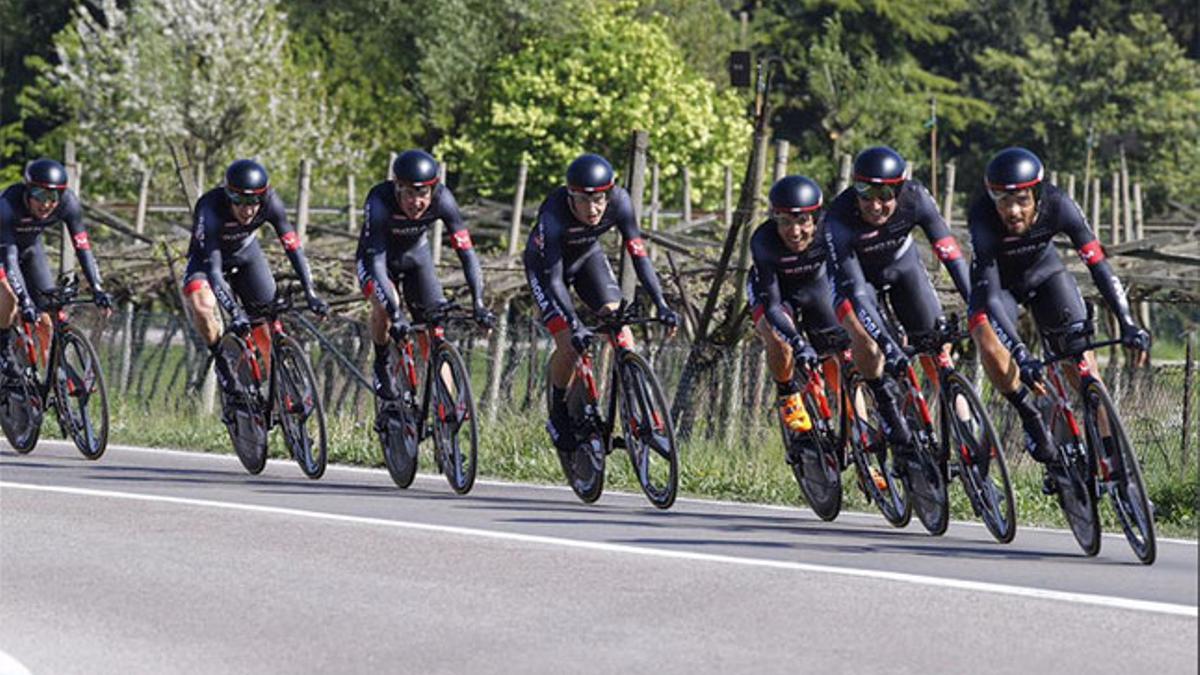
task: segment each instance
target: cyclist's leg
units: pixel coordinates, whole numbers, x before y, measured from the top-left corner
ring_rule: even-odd
[[[399,306],[399,298],[396,294],[395,283],[397,275],[393,276],[390,263],[388,267],[388,274],[393,287],[388,289],[386,284],[379,286],[369,273],[363,260],[359,259],[356,264],[356,268],[359,285],[370,306],[369,331],[374,353],[373,368],[376,392],[381,398],[388,399],[395,398],[397,393],[388,371],[390,356],[390,338],[389,334],[390,318],[384,303],[379,299],[379,293],[393,293],[392,301]],[[390,254],[387,262],[392,263]]]
[[[911,248],[904,258],[899,273],[888,292],[889,299],[896,317],[903,327],[912,344],[919,345],[929,341],[944,320],[943,311],[937,293],[927,272],[916,253],[915,248]],[[920,361],[926,376],[930,382],[937,382],[936,368],[928,357],[922,356]]]
[[[1042,415],[1036,404],[1034,393],[1021,381],[1019,367],[1012,355],[1010,346],[1004,344],[991,324],[979,294],[974,294],[969,309],[969,331],[978,348],[981,363],[994,388],[1004,396],[1017,412],[1026,436],[1026,450],[1038,461],[1044,463],[1054,461],[1053,443]],[[1001,311],[1005,312],[1009,321],[1015,325],[1019,310],[1016,300],[1010,292],[1004,289],[994,290],[1000,300]]]
[[[56,287],[55,276],[51,269],[43,246],[40,239],[20,255],[21,270],[28,291],[34,303],[40,310],[44,305],[45,293]],[[35,329],[41,352],[40,356],[43,361],[47,358],[51,340],[52,326],[50,316],[45,311],[40,311]]]
[[[592,252],[581,257],[572,270],[573,285],[581,300],[593,311],[602,315],[614,312],[619,308],[622,297],[620,286],[606,257],[600,248],[596,247]],[[617,337],[618,344],[628,348],[634,347],[632,333],[626,326]]]
[[[899,390],[894,380],[884,372],[884,359],[879,346],[862,325],[854,311],[851,302],[839,294],[835,294],[835,304],[838,320],[850,337],[852,357],[855,366],[872,392],[889,443],[902,454],[908,452],[911,444],[911,435],[900,411]]]
[[[562,453],[574,450],[574,437],[569,432],[569,414],[566,403],[566,392],[572,378],[577,355],[571,343],[571,330],[566,316],[574,311],[573,306],[561,307],[548,290],[550,280],[547,272],[526,263],[525,268],[527,280],[544,325],[553,338],[555,347],[549,359],[548,372],[550,399],[550,411],[547,430],[556,448]],[[571,279],[567,276],[563,281],[569,288]],[[570,304],[570,297],[564,300]]]
[[[271,329],[257,314],[270,306],[276,295],[276,283],[268,262],[258,243],[252,242],[231,261],[231,265],[236,267],[236,272],[229,274],[227,278],[236,298],[240,300],[252,319],[256,319],[252,337],[261,356],[264,376],[271,371]]]
[[[447,303],[441,284],[437,277],[428,245],[422,243],[414,250],[402,256],[400,265],[401,277],[400,281],[406,306],[416,322],[427,322],[430,312]],[[428,358],[430,346],[427,332],[421,332],[416,337],[423,360]],[[441,375],[449,390],[453,390],[453,377],[447,364]]]

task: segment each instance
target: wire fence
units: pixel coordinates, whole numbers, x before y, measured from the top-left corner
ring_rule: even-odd
[[[195,410],[202,401],[209,356],[182,315],[144,312],[117,312],[106,320],[90,309],[81,310],[73,321],[87,332],[100,353],[110,392],[134,403],[155,409]],[[1200,379],[1192,362],[1159,364],[1145,369],[1127,369],[1101,355],[1103,377],[1126,422],[1132,440],[1145,461],[1180,476],[1195,470],[1196,449],[1200,444]],[[448,330],[467,364],[483,423],[520,418],[539,422],[544,416],[545,364],[554,345],[548,334],[524,309],[513,305],[490,337],[471,330]],[[751,339],[736,347],[711,351],[697,368],[693,410],[676,424],[686,428],[691,442],[724,444],[730,452],[747,451],[745,439],[762,436],[750,432],[777,425],[772,412],[775,394],[760,342]],[[316,374],[328,415],[368,421],[374,413],[370,383],[373,350],[367,325],[359,321],[335,318],[314,325],[305,319],[284,318],[287,331],[305,345]],[[656,328],[638,331],[638,347],[653,363],[669,400],[674,398],[691,347],[681,336],[664,342]],[[995,391],[971,358],[964,358],[957,367],[975,380],[1010,457],[1019,461],[1023,439],[1019,421],[1008,403]],[[606,348],[598,359],[597,373],[605,373],[610,355]]]

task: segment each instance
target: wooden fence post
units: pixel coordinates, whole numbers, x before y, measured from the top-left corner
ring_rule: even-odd
[[[1123,210],[1123,217],[1125,228],[1125,241],[1133,241],[1139,238],[1135,235],[1132,211],[1132,205],[1129,173],[1123,144],[1120,148],[1120,169],[1121,199]]]
[[[387,180],[390,181],[394,180],[394,173],[393,169],[395,161],[398,156],[398,152],[392,151],[389,155],[388,163],[386,172]]]
[[[835,187],[834,196],[838,195],[850,185],[852,168],[852,157],[848,154],[841,155],[839,171],[838,181]]]
[[[1111,180],[1111,221],[1112,243],[1115,245],[1121,243],[1122,239],[1120,209],[1120,176],[1119,172],[1113,172]]]
[[[954,202],[954,192],[956,185],[956,165],[954,161],[947,162],[945,178],[945,193],[943,203],[942,216],[948,227],[952,229],[952,218]]]
[[[81,167],[76,158],[76,148],[73,139],[65,142],[64,153],[64,164],[68,174],[68,183],[81,201],[83,194],[81,182]],[[59,271],[60,275],[73,273],[75,266],[75,254],[72,242],[72,237],[65,224],[60,227],[61,234],[60,249],[60,262]]]
[[[1076,201],[1076,177],[1072,172],[1067,175],[1067,193],[1071,201]]]
[[[496,326],[492,333],[489,348],[490,361],[487,383],[482,407],[486,410],[486,420],[490,423],[495,421],[498,412],[501,382],[505,368],[505,360],[507,353],[507,343],[511,297],[505,299],[498,313]]]
[[[354,174],[350,173],[347,177],[347,190],[348,206],[347,210],[348,220],[348,231],[354,234],[357,230],[357,212],[359,207],[357,200],[355,178]]]
[[[519,248],[520,232],[527,177],[528,163],[522,160],[518,168],[516,188],[513,203],[513,211],[510,223],[508,249],[507,253],[511,257],[517,255]]]
[[[1134,236],[1138,240],[1145,239],[1141,183],[1134,183],[1132,199]],[[1150,331],[1152,322],[1151,303],[1144,300],[1138,303],[1139,318],[1143,328]]]
[[[442,251],[442,247],[444,228],[443,220],[439,219],[433,222],[432,231],[432,239],[431,243],[433,264],[436,266],[441,263]],[[439,183],[444,185],[446,176],[446,164],[443,162],[439,164]]]
[[[1100,224],[1101,213],[1100,178],[1092,178],[1091,183],[1090,192],[1086,191],[1091,198],[1091,223],[1097,237],[1101,239],[1101,222]]]
[[[305,158],[300,161],[296,229],[300,240],[302,244],[307,242],[306,232],[309,220],[309,210],[311,179],[312,163],[310,159]]]
[[[139,234],[144,234],[147,209],[148,205],[148,194],[151,176],[150,171],[146,170],[142,172],[139,190],[138,202],[135,214],[135,231]]]
[[[1192,381],[1194,376],[1195,368],[1194,350],[1195,346],[1195,332],[1188,332],[1185,337],[1185,366],[1183,392],[1180,446],[1180,476],[1186,476],[1190,467],[1190,427],[1192,414],[1194,406],[1193,401],[1194,394]]]
[[[689,167],[685,166],[682,169],[682,219],[684,224],[690,224],[692,220],[691,180]]]
[[[634,132],[631,145],[629,163],[629,177],[627,185],[632,204],[634,222],[640,225],[642,219],[645,191],[646,160],[649,143],[648,131],[639,130]],[[627,301],[633,300],[636,280],[631,258],[623,247],[620,254],[620,284],[623,298]]]
[[[660,227],[660,169],[658,164],[654,163],[651,167],[651,199],[649,215],[650,221],[650,228],[652,232],[658,232]],[[657,256],[657,246],[650,247],[650,256],[652,261],[655,261]]]

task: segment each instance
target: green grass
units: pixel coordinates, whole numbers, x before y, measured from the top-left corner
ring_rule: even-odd
[[[680,486],[682,495],[742,502],[801,506],[801,497],[793,475],[786,464],[777,430],[764,424],[737,431],[735,444],[720,438],[705,438],[707,430],[702,424],[681,450]],[[562,472],[537,411],[533,413],[502,413],[494,423],[482,426],[480,442],[480,475],[504,480],[562,485]],[[111,416],[114,422],[111,437],[114,443],[155,445],[211,452],[231,453],[228,436],[217,418],[189,410],[156,409],[116,400]],[[1200,485],[1194,464],[1185,475],[1153,461],[1146,466],[1147,487],[1159,511],[1158,533],[1163,536],[1193,538],[1197,537],[1196,498]],[[330,416],[329,422],[331,462],[382,467],[378,442],[369,417]],[[1018,461],[1011,467],[1020,526],[1066,527],[1055,499],[1041,494],[1042,470],[1030,461]],[[626,454],[620,450],[610,455],[605,488],[635,492],[639,489]],[[844,473],[844,510],[875,512],[856,485],[852,470]],[[958,483],[952,484],[952,515],[957,519],[976,520]],[[1106,530],[1120,531],[1108,502],[1101,509]],[[422,447],[422,471],[433,471],[429,443]],[[286,458],[276,432],[272,445],[272,457]],[[880,516],[879,527],[888,527]]]

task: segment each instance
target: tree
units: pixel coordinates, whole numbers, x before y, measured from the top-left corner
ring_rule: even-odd
[[[715,204],[723,178],[723,166],[741,167],[749,129],[740,100],[733,93],[718,93],[714,85],[686,67],[681,50],[668,38],[661,16],[639,21],[628,3],[614,3],[579,16],[574,29],[529,41],[521,51],[500,60],[490,74],[492,86],[485,101],[487,113],[473,118],[462,135],[447,143],[447,153],[456,156],[469,174],[481,183],[481,190],[508,190],[521,158],[529,160],[530,194],[539,194],[562,182],[562,174],[571,159],[584,151],[601,153],[621,167],[633,129],[649,131],[651,152],[667,177],[686,164],[692,171],[695,199]]]
[[[58,65],[35,59],[34,64],[42,79],[23,101],[29,116],[58,105],[70,112],[69,132],[78,143],[82,161],[89,166],[90,180],[128,188],[122,181],[130,169],[170,167],[169,144],[182,150],[189,164],[204,166],[211,177],[234,156],[258,156],[275,174],[275,184],[286,184],[300,155],[334,164],[345,159],[350,148],[332,133],[334,111],[328,107],[316,73],[300,71],[288,50],[288,30],[274,0],[144,0],[123,11],[114,0],[102,0],[96,13],[80,5],[69,26],[55,37]]]
[[[1135,14],[1129,18],[1129,29],[1123,34],[1078,29],[1068,37],[1045,42],[1028,41],[1026,54],[1014,54],[988,49],[978,59],[985,73],[1003,86],[1004,96],[993,101],[998,111],[993,137],[996,148],[1019,143],[1043,154],[1051,168],[1083,170],[1090,127],[1094,138],[1136,135],[1136,147],[1127,147],[1132,172],[1152,179],[1158,201],[1167,196],[1192,204],[1200,203],[1200,65],[1184,56],[1183,48],[1172,38],[1160,16],[1153,14]],[[1097,169],[1102,172],[1115,170],[1117,158],[1110,155]]]

